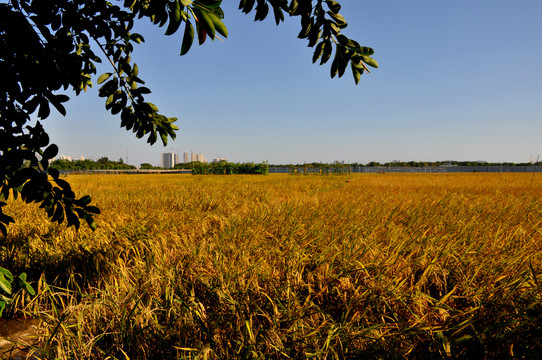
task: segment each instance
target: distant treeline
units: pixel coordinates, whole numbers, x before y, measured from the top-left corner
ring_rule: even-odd
[[[397,161],[382,163],[373,161],[366,164],[358,163],[357,162],[345,164],[340,162],[328,163],[323,163],[317,162],[298,164],[272,164],[271,167],[281,167],[302,168],[306,167],[311,168],[329,169],[345,167],[425,167],[448,166],[542,166],[542,162],[530,163],[515,163],[507,162],[493,163],[482,161],[447,161],[425,162],[418,162],[414,161],[402,162]]]
[[[391,162],[381,163],[373,161],[366,164],[358,163],[357,162],[345,164],[340,162],[328,163],[317,162],[298,164],[276,164],[270,165],[264,162],[259,164],[249,163],[234,163],[228,162],[206,163],[197,162],[181,163],[176,164],[172,169],[193,169],[193,174],[268,174],[269,167],[278,168],[276,167],[290,168],[292,172],[313,172],[315,171],[323,173],[341,173],[348,172],[349,168],[378,167],[427,167],[450,166],[468,166],[472,167],[497,166],[542,166],[542,162],[530,163],[514,163],[508,162],[494,163],[479,161],[447,161],[425,162],[407,161],[409,162]],[[59,170],[124,170],[137,169],[138,167],[124,163],[122,158],[117,161],[110,160],[106,157],[102,157],[96,161],[90,160],[56,160],[50,164],[50,167]],[[161,170],[165,168],[147,163],[141,163],[138,169],[151,170]]]
[[[428,162],[400,162],[396,161],[386,163],[370,162],[366,164],[354,163],[345,164],[340,162],[335,162],[330,164],[317,162],[300,164],[295,165],[291,164],[285,165],[270,165],[270,173],[289,173],[294,175],[321,174],[319,175],[340,174],[344,174],[364,172],[434,172],[453,172],[457,170],[468,171],[485,171],[482,169],[492,172],[497,168],[502,169],[509,169],[505,171],[525,171],[525,168],[534,168],[542,166],[542,162],[532,163],[493,163],[477,161],[450,161]]]
[[[257,164],[253,163],[242,163],[220,162],[206,163],[196,162],[192,164],[192,174],[197,175],[209,174],[220,175],[247,174],[252,174],[267,175],[269,171],[269,165],[266,163],[261,163]]]
[[[95,161],[87,159],[83,160],[77,160],[73,161],[60,159],[52,162],[48,167],[60,170],[121,170],[136,169],[136,166],[131,165],[124,163],[122,159],[118,161],[114,161],[110,160],[106,157],[103,157]]]

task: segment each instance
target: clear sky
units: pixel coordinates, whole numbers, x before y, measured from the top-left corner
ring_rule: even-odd
[[[238,0],[224,0],[225,22],[229,30],[229,39],[209,41],[202,46],[195,44],[187,55],[179,57],[182,32],[169,37],[163,36],[164,28],[155,28],[145,22],[136,29],[147,41],[135,50],[132,60],[139,65],[139,74],[153,92],[145,98],[156,104],[164,115],[179,117],[177,139],[164,148],[158,141],[153,147],[120,127],[120,118],[104,111],[104,99],[96,97],[98,86],[78,97],[71,96],[66,117],[55,114],[42,123],[60,149],[60,154],[97,159],[103,156],[137,165],[146,162],[159,165],[161,152],[203,152],[206,158],[225,157],[234,162],[298,163],[341,160],[352,162],[471,160],[526,162],[542,153],[542,0],[455,0],[389,0],[377,1],[341,0],[342,12],[349,24],[344,33],[363,45],[372,47],[380,67],[363,76],[357,87],[349,71],[341,78],[330,79],[330,63],[320,66],[311,62],[312,52],[306,41],[297,39],[300,18],[289,18],[277,27],[271,14],[264,22],[253,22],[253,14],[246,15],[237,10]],[[105,65],[100,72],[111,71]]]

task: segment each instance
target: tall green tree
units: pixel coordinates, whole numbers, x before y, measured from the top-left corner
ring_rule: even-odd
[[[121,126],[134,132],[137,138],[145,137],[151,145],[159,139],[165,146],[169,138],[174,139],[177,128],[174,124],[176,118],[161,114],[157,106],[145,100],[145,96],[151,92],[138,75],[138,66],[130,59],[134,46],[144,41],[143,36],[132,31],[135,22],[146,18],[156,25],[166,27],[165,36],[181,31],[180,55],[187,54],[195,39],[202,45],[208,38],[228,37],[220,0],[134,0],[116,1],[94,0],[10,0],[0,3],[0,229],[6,235],[6,226],[15,220],[1,210],[7,198],[20,196],[24,201],[39,203],[53,222],[63,223],[78,228],[82,218],[95,229],[94,215],[99,213],[99,209],[91,204],[90,196],[76,197],[68,182],[60,178],[58,171],[49,167],[49,162],[58,152],[58,147],[51,142],[40,122],[48,117],[52,108],[66,116],[64,104],[70,99],[64,92],[72,90],[78,95],[92,85],[92,76],[96,74],[96,64],[104,61],[110,64],[112,70],[98,77],[99,96],[105,98],[105,109],[120,117]],[[314,48],[313,63],[324,64],[331,60],[331,77],[342,76],[349,65],[356,84],[368,66],[377,67],[376,61],[370,57],[374,51],[346,37],[341,31],[348,26],[340,12],[341,6],[336,0],[240,0],[239,8],[242,12],[254,14],[254,21],[262,21],[271,13],[278,25],[287,15],[300,18],[301,29],[297,37],[308,40],[308,46]]]

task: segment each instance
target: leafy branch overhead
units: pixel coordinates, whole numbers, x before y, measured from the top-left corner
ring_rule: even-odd
[[[336,0],[317,0],[313,6],[313,1],[291,0],[288,6],[288,1],[284,0],[267,1],[241,0],[239,8],[245,13],[249,13],[254,7],[256,12],[255,20],[264,20],[269,12],[269,4],[271,5],[277,26],[284,18],[284,11],[291,16],[299,16],[301,20],[301,30],[297,37],[308,40],[308,46],[315,48],[312,60],[314,64],[320,59],[320,65],[327,63],[330,59],[335,45],[335,54],[331,66],[331,77],[343,75],[349,63],[356,83],[358,84],[362,75],[365,71],[369,72],[367,66],[378,67],[378,63],[370,57],[375,52],[371,48],[363,47],[358,43],[342,34],[341,30],[347,27],[347,23],[344,17],[339,13],[341,6]]]
[[[39,203],[52,221],[78,227],[82,218],[95,229],[94,215],[100,213],[87,196],[77,199],[67,182],[61,178],[59,173],[49,168],[49,162],[58,152],[57,146],[49,143],[49,137],[40,122],[49,117],[52,108],[66,116],[65,104],[70,98],[65,94],[69,89],[78,95],[92,85],[92,78],[96,73],[96,64],[104,60],[110,64],[112,70],[98,77],[99,96],[105,98],[105,107],[112,115],[120,115],[121,126],[134,132],[137,138],[145,137],[151,145],[159,139],[166,146],[168,139],[175,139],[176,118],[164,116],[153,103],[146,101],[145,96],[152,93],[139,76],[138,66],[130,60],[134,46],[144,41],[143,36],[132,31],[135,22],[145,17],[157,26],[166,27],[165,34],[172,35],[181,32],[180,54],[184,55],[189,51],[196,38],[201,46],[208,38],[227,37],[228,33],[220,0],[130,0],[112,2],[104,0],[12,0],[0,4],[0,104],[0,231],[6,235],[6,226],[15,220],[1,210],[10,196],[21,196],[24,201]],[[331,77],[342,76],[349,64],[357,84],[368,66],[377,67],[376,61],[370,57],[373,53],[372,49],[362,46],[340,33],[348,25],[340,13],[341,7],[336,0],[241,0],[238,8],[245,13],[254,13],[255,21],[265,20],[272,11],[276,24],[282,22],[286,15],[300,18],[301,30],[297,37],[308,40],[308,45],[314,48],[313,62],[327,63],[335,52],[331,65]],[[32,125],[32,117],[39,120]]]
[[[378,63],[370,56],[374,54],[373,48],[365,47],[341,33],[341,30],[347,27],[346,19],[340,14],[341,6],[336,0],[319,0],[315,1],[291,0],[288,4],[288,0],[240,0],[239,9],[246,13],[255,12],[255,21],[263,21],[272,10],[277,25],[285,19],[285,14],[301,17],[301,30],[298,35],[299,38],[308,40],[308,46],[314,48],[313,63],[320,61],[320,65],[326,64],[331,57],[335,45],[335,54],[331,66],[331,77],[342,76],[349,64],[356,84],[358,84],[363,73],[369,71],[367,66],[378,67]],[[204,43],[207,37],[214,39],[219,34],[227,38],[228,32],[223,22],[224,14],[220,6],[222,0],[178,0],[169,2],[165,12],[163,7],[149,10],[136,1],[130,7],[134,13],[138,13],[140,17],[150,13],[151,20],[159,26],[163,26],[167,23],[166,35],[172,35],[176,33],[184,21],[185,24],[180,55],[186,54],[191,47],[196,33],[200,45]]]

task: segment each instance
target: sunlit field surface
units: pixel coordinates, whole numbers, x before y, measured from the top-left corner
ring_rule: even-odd
[[[73,175],[67,178],[79,196],[90,194],[103,213],[96,218],[99,227],[94,233],[84,226],[78,231],[49,223],[41,209],[11,201],[4,211],[17,219],[1,249],[1,266],[27,272],[39,295],[32,299],[20,297],[10,317],[35,316],[41,318],[39,357],[93,359],[259,358],[263,359],[302,358],[497,358],[541,356],[542,350],[542,198],[542,177],[538,174],[364,174],[358,175],[303,176]]]

